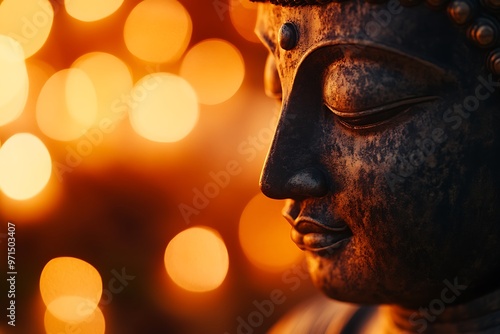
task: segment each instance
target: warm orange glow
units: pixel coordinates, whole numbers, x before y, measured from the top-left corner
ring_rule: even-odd
[[[114,13],[122,4],[124,0],[65,0],[64,2],[66,10],[69,15],[79,20],[87,22],[96,21],[104,18]]]
[[[79,69],[67,69],[57,72],[48,79],[41,91],[37,102],[36,111],[36,117],[38,125],[44,134],[54,139],[58,140],[67,141],[76,139],[83,135],[91,126],[95,121],[97,113],[97,100],[95,88],[89,76],[83,71]]]
[[[71,333],[92,334],[105,334],[105,321],[104,316],[102,312],[98,306],[94,311],[89,317],[84,320],[80,322],[67,322],[60,319],[54,316],[47,310],[46,310],[44,318],[44,324],[46,333],[51,334]]]
[[[79,58],[73,63],[72,67],[83,70],[88,76],[92,82],[95,89],[98,106],[98,112],[96,118],[96,124],[104,120],[108,119],[115,122],[125,117],[128,112],[127,98],[133,85],[132,77],[128,66],[120,59],[113,55],[102,52],[93,52],[84,55]]]
[[[171,240],[166,249],[164,260],[166,269],[169,275],[176,284],[185,289],[190,291],[199,292],[209,291],[215,289],[220,286],[225,278],[228,271],[229,262],[227,249],[223,241],[218,233],[210,228],[206,227],[192,227],[178,234]]]
[[[26,200],[38,194],[47,184],[51,176],[52,164],[51,157],[46,147],[40,139],[33,135],[28,133],[19,133],[9,138],[0,148],[0,189],[9,197],[16,200]]]
[[[44,61],[33,58],[26,60],[26,65],[29,81],[29,89],[28,100],[25,109],[27,112],[21,116],[36,125],[36,120],[34,119],[34,115],[39,94],[42,88],[46,82],[56,71],[52,66]]]
[[[199,43],[189,50],[182,63],[180,73],[182,77],[189,81],[197,93],[200,103],[211,105],[220,103],[225,101],[235,94],[242,84],[245,73],[245,69],[242,56],[237,48],[228,42],[220,39],[210,39]]]
[[[189,134],[197,122],[198,116],[198,107],[196,94],[187,81],[177,76],[166,73],[157,73],[147,76],[137,82],[132,91],[131,96],[131,106],[130,121],[135,131],[140,135],[149,140],[159,142],[175,142],[180,140]]]
[[[51,260],[47,263],[42,271],[40,278],[40,290],[43,301],[46,306],[48,311],[55,317],[66,322],[79,322],[89,318],[93,314],[96,309],[102,293],[102,281],[99,272],[90,264],[82,260],[71,257],[59,257]]]
[[[59,212],[62,199],[64,195],[63,190],[63,184],[55,177],[51,177],[49,181],[42,191],[35,196],[21,201],[10,198],[2,192],[0,192],[0,212],[14,221],[22,222],[23,225],[27,226],[31,224],[43,224],[50,221],[50,215]]]
[[[279,201],[268,199],[263,194],[258,194],[248,203],[243,212],[240,219],[239,230],[239,239],[243,250],[248,259],[256,266],[262,269],[272,271],[280,271],[290,267],[294,263],[298,261],[302,256],[302,252],[293,243],[290,238],[290,226],[281,215],[281,211],[284,205],[284,201]]]
[[[171,0],[167,1],[161,0],[144,0],[137,5],[130,13],[125,24],[124,31],[124,37],[127,48],[133,55],[143,60],[155,63],[160,63],[177,61],[185,50],[190,40],[192,31],[192,22],[189,14],[179,1]]]
[[[260,42],[254,31],[255,26],[257,18],[257,4],[246,0],[241,0],[237,1],[232,1],[230,13],[231,22],[239,34],[248,41],[256,43],[260,43]]]
[[[4,125],[18,118],[23,111],[28,97],[29,83],[26,65],[24,59],[24,53],[20,44],[16,40],[0,34],[0,122],[0,126]]]
[[[49,0],[2,0],[0,7],[0,34],[7,35],[17,40],[22,46],[24,50],[25,58],[29,57],[38,51],[46,41],[52,27],[54,12]]]

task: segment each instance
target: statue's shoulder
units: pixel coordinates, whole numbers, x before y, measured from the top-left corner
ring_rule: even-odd
[[[288,313],[272,327],[268,334],[350,334],[359,333],[360,329],[373,313],[375,309],[374,307],[367,307],[336,301],[320,295],[298,306]]]

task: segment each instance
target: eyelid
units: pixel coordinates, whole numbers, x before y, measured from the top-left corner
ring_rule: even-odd
[[[455,80],[444,70],[414,57],[394,53],[387,50],[376,48],[365,48],[363,54],[349,46],[345,46],[341,57],[337,58],[328,65],[323,76],[323,101],[332,111],[336,111],[340,117],[349,117],[349,113],[356,113],[355,117],[378,112],[377,108],[397,107],[399,103],[404,104],[416,97],[423,98],[431,98],[444,93],[454,85]]]
[[[401,107],[406,106],[432,101],[439,98],[436,96],[422,96],[420,97],[413,97],[407,98],[397,101],[391,102],[387,104],[380,106],[360,111],[352,112],[345,112],[337,110],[327,105],[328,108],[335,114],[340,117],[345,118],[357,118],[364,117],[377,114],[386,111]]]
[[[338,117],[339,121],[345,126],[354,130],[362,130],[374,128],[386,123],[398,115],[407,111],[413,106],[437,100],[441,97],[435,96],[423,96],[417,97],[409,98],[389,103],[385,105],[372,108],[358,112],[343,112],[336,110],[325,104],[326,109],[327,108]]]

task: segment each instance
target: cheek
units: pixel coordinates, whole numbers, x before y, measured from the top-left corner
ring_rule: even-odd
[[[349,253],[344,253],[337,264],[349,268],[352,263],[362,263],[366,266],[357,265],[364,275],[374,277],[380,282],[389,277],[400,277],[402,281],[418,283],[419,279],[440,282],[445,278],[452,277],[463,268],[472,268],[475,260],[467,253],[472,249],[479,249],[488,243],[488,235],[496,235],[499,224],[482,224],[478,229],[479,219],[473,215],[481,214],[480,202],[474,209],[474,189],[479,188],[486,194],[489,182],[483,181],[479,186],[475,180],[480,179],[478,164],[482,139],[473,137],[480,133],[472,117],[466,119],[459,114],[446,112],[450,106],[429,104],[416,109],[383,130],[366,134],[353,133],[331,120],[322,156],[322,162],[331,177],[332,191],[332,209],[348,223],[353,233],[352,247]],[[394,284],[388,279],[386,286]]]
[[[331,171],[334,187],[334,202],[337,210],[349,223],[357,239],[369,248],[376,248],[389,250],[413,242],[430,241],[438,237],[442,228],[441,222],[434,222],[442,213],[437,212],[440,202],[445,195],[442,189],[449,177],[450,164],[444,163],[445,157],[449,156],[446,131],[437,106],[427,105],[425,109],[412,110],[403,121],[397,119],[391,126],[379,131],[360,135],[337,127],[333,140],[336,144],[331,146],[329,165],[334,167]]]
[[[459,275],[468,281],[470,276],[464,276],[462,268],[474,268],[475,258],[464,254],[472,249],[479,249],[488,242],[478,237],[471,241],[472,231],[466,229],[466,218],[461,218],[460,208],[465,206],[465,199],[458,194],[468,192],[456,187],[464,176],[462,169],[470,159],[463,144],[467,132],[461,129],[454,129],[442,119],[443,115],[442,109],[428,105],[424,110],[416,110],[404,120],[396,123],[382,131],[365,134],[352,133],[332,121],[327,141],[323,146],[322,162],[331,177],[331,210],[347,222],[353,233],[352,241],[340,252],[331,256],[307,255],[311,273],[315,284],[331,297],[352,302],[395,302],[419,305],[429,300],[442,289],[442,281]],[[411,166],[403,168],[402,163]]]

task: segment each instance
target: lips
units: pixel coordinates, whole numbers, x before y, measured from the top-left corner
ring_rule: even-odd
[[[336,220],[330,225],[324,224],[312,218],[304,216],[299,216],[295,219],[285,213],[284,215],[293,227],[291,231],[291,238],[301,250],[316,251],[332,250],[340,248],[352,235],[352,232],[344,221],[340,220]]]

